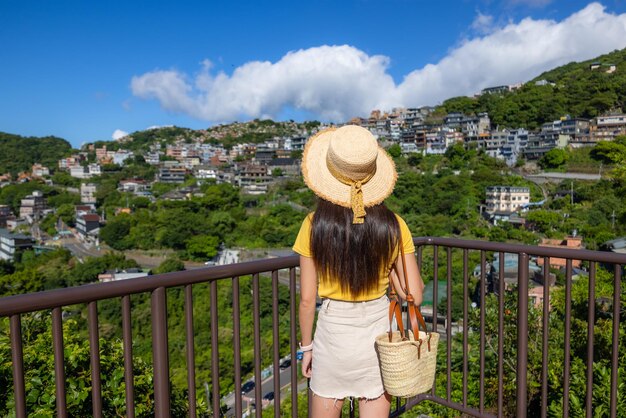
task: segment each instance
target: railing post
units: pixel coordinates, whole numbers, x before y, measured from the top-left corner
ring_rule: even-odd
[[[159,287],[152,292],[151,308],[152,324],[152,344],[153,348],[154,382],[155,417],[160,418],[165,418],[170,416],[170,402],[168,345],[167,326],[167,316],[166,289],[163,287]]]
[[[55,385],[56,407],[56,417],[66,418],[68,416],[66,398],[66,393],[65,386],[66,378],[64,366],[64,347],[62,321],[62,310],[59,306],[52,309],[52,333],[53,343],[54,363]]]
[[[15,407],[16,417],[21,418],[27,417],[26,408],[25,383],[24,379],[23,356],[21,321],[20,314],[10,316],[10,327],[11,353],[13,365],[13,376],[15,403]]]
[[[518,348],[517,355],[517,417],[525,417],[527,414],[527,374],[528,352],[528,253],[520,253],[518,259],[518,299],[517,344]]]
[[[89,332],[90,354],[90,361],[92,385],[92,413],[95,418],[101,418],[103,413],[102,408],[103,408],[101,392],[100,359],[99,335],[98,322],[97,301],[93,301],[88,304],[88,320]]]

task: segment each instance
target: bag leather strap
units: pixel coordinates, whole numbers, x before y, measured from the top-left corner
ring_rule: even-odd
[[[431,349],[430,343],[431,335],[428,331],[422,315],[418,307],[414,305],[414,298],[410,291],[408,275],[406,270],[405,255],[401,241],[399,243],[400,252],[399,250],[400,264],[402,265],[404,281],[404,288],[406,297],[408,314],[411,328],[415,339],[418,344],[418,359],[421,353],[421,348],[422,342],[419,338],[419,332],[420,326],[428,335],[427,341],[428,351]],[[390,295],[389,318],[390,326],[388,335],[391,343],[393,333],[392,326],[394,315],[403,341],[409,340],[405,333],[402,319],[401,302],[399,298],[390,272],[389,276],[390,288]],[[392,269],[396,269],[396,273],[399,279],[396,263],[394,263]]]

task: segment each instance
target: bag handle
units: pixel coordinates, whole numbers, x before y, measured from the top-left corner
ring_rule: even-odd
[[[400,248],[399,252],[400,262],[402,265],[406,298],[410,324],[415,340],[419,342],[418,358],[421,351],[421,340],[419,340],[419,332],[420,324],[424,332],[428,333],[427,345],[430,352],[430,342],[431,336],[427,329],[422,315],[418,307],[414,305],[414,298],[410,291],[408,276],[406,266],[404,249],[401,242],[398,244]],[[390,343],[392,340],[392,325],[393,317],[395,316],[402,339],[407,341],[408,337],[405,334],[401,310],[401,303],[396,291],[390,271],[389,279],[390,285],[390,300],[389,315],[390,326],[388,334]],[[397,265],[394,263],[392,268],[395,268],[397,274]]]

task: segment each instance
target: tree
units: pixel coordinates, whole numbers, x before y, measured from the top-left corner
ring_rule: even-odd
[[[27,411],[34,416],[53,416],[55,412],[55,387],[49,383],[54,381],[54,356],[52,351],[51,316],[37,313],[22,316],[26,403]],[[66,354],[65,364],[66,382],[66,399],[69,416],[92,417],[91,388],[91,374],[89,348],[89,341],[75,319],[67,319],[63,323],[64,350]],[[126,416],[123,345],[122,340],[100,338],[100,367],[102,379],[101,391],[102,399],[102,411],[104,416]],[[139,357],[133,356],[133,367],[135,398],[135,416],[140,417],[148,417],[154,415],[153,372],[152,366]],[[4,390],[11,387],[11,351],[7,327],[0,331],[0,379],[3,389],[0,393],[0,416],[10,416],[14,407],[13,390]],[[170,396],[171,407],[173,416],[186,416],[188,407],[183,391],[172,386]]]
[[[100,238],[113,248],[119,251],[131,248],[132,243],[126,239],[130,231],[131,225],[131,219],[129,215],[125,214],[121,214],[121,215],[110,220],[108,222],[105,226],[101,228],[100,234]]]
[[[56,171],[52,176],[52,180],[55,185],[58,185],[71,187],[75,187],[75,188],[80,186],[80,179],[72,177],[68,172],[64,171]]]
[[[419,165],[423,158],[423,155],[418,153],[410,153],[407,158],[407,162],[411,167],[415,167]]]
[[[75,212],[74,205],[70,204],[63,204],[57,208],[56,214],[57,218],[59,218],[67,225],[71,227],[75,227]]]
[[[211,235],[200,235],[191,237],[187,242],[186,246],[187,252],[192,259],[203,259],[212,258],[217,255],[219,246],[219,238]]]
[[[548,232],[556,228],[561,221],[561,217],[558,213],[547,210],[539,209],[529,212],[526,217],[527,221],[531,222],[541,232]]]
[[[391,157],[396,158],[400,157],[402,153],[402,150],[399,144],[394,144],[390,146],[387,151]]]
[[[605,163],[614,164],[619,163],[626,160],[626,146],[616,140],[615,142],[611,141],[601,141],[596,144],[591,151],[591,157],[597,160],[601,161]]]
[[[553,148],[544,155],[538,162],[541,167],[545,169],[548,168],[558,168],[564,165],[567,161],[569,157],[567,151],[563,149],[557,148]]]
[[[154,271],[154,274],[160,274],[185,270],[184,263],[180,259],[176,258],[168,258],[160,264]]]

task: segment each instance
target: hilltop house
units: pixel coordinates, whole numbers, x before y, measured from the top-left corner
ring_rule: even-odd
[[[544,247],[578,249],[582,249],[583,247],[582,241],[583,241],[582,237],[573,236],[569,236],[564,239],[550,239],[544,238],[538,245]],[[549,260],[551,267],[560,268],[564,268],[566,265],[566,260],[562,258],[551,257]],[[576,268],[580,268],[581,264],[581,260],[572,260],[572,267]],[[537,261],[538,266],[542,266],[544,259],[540,257]]]
[[[0,227],[0,259],[12,261],[15,259],[16,254],[22,251],[32,248],[35,242],[33,238],[29,236],[21,234],[15,234],[10,232],[6,229]]]
[[[80,239],[86,242],[90,241],[93,242],[98,242],[99,231],[100,227],[100,215],[93,213],[88,213],[77,216],[76,221],[76,230],[78,234]]]
[[[22,218],[28,218],[26,217],[34,218],[42,215],[47,208],[47,204],[46,200],[41,191],[34,191],[31,195],[24,197],[26,198],[21,199],[21,203],[19,217]]]
[[[96,184],[90,183],[81,183],[80,190],[81,202],[85,204],[95,204],[97,201],[96,196],[97,188]]]
[[[10,219],[15,219],[15,218],[12,213],[11,208],[7,205],[0,205],[0,228],[6,228],[7,226],[7,221]]]
[[[164,161],[162,166],[159,168],[159,172],[157,175],[157,181],[165,183],[182,183],[185,181],[185,177],[187,173],[187,169],[185,168],[177,162],[171,161]]]
[[[508,186],[492,186],[486,188],[486,194],[487,212],[514,212],[520,209],[524,204],[529,203],[530,195],[530,190],[528,187]]]

